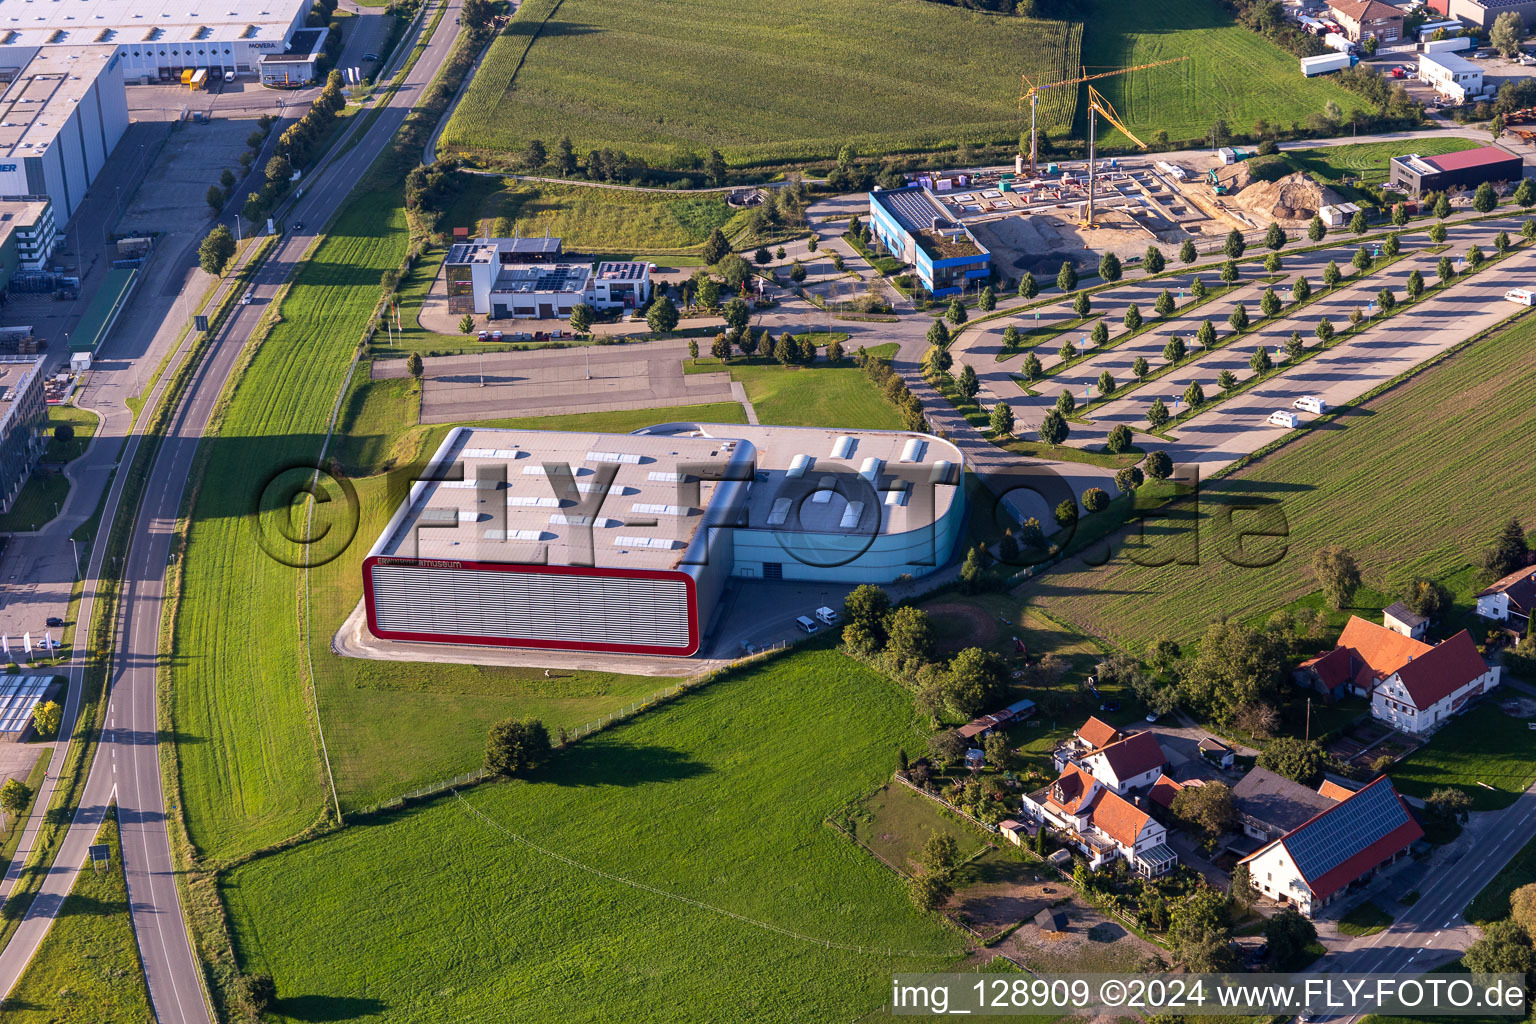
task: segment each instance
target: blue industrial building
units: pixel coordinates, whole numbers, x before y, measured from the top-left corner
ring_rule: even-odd
[[[903,188],[871,191],[868,196],[871,229],[875,237],[892,255],[915,267],[922,286],[935,298],[961,294],[968,281],[984,282],[991,277],[990,255],[965,226],[952,220],[946,210],[922,186],[912,185]]]

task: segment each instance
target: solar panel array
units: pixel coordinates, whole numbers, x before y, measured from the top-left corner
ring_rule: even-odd
[[[1366,788],[1285,837],[1284,843],[1305,879],[1316,879],[1410,821],[1394,789],[1386,782]]]
[[[5,675],[0,677],[0,734],[19,734],[28,726],[34,709],[53,680],[53,676],[31,676]]]

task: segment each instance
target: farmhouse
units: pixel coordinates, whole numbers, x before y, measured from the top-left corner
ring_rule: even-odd
[[[1302,662],[1295,675],[1299,684],[1310,686],[1331,700],[1345,695],[1368,697],[1376,686],[1413,658],[1431,649],[1429,645],[1415,638],[1352,615],[1333,650]]]
[[[1255,767],[1233,787],[1231,795],[1243,832],[1253,838],[1266,841],[1277,839],[1298,827],[1312,817],[1332,806],[1336,801],[1308,787],[1263,768]]]
[[[1348,40],[1359,44],[1373,37],[1382,43],[1396,42],[1403,34],[1404,20],[1403,11],[1376,0],[1330,0],[1329,9]]]
[[[1136,873],[1151,878],[1171,870],[1178,862],[1177,854],[1166,845],[1167,832],[1163,825],[1074,764],[1069,764],[1051,785],[1023,797],[1023,812],[1029,818],[1054,829],[1059,837],[1079,850],[1088,860],[1090,868],[1096,870],[1118,859],[1124,859]]]
[[[1154,734],[1147,732],[1126,734],[1095,718],[1090,718],[1073,737],[1054,752],[1053,759],[1057,770],[1062,771],[1069,766],[1077,766],[1118,795],[1151,786],[1168,762]]]
[[[843,432],[816,428],[670,423],[629,435],[455,427],[448,435],[364,560],[362,570],[367,629],[383,640],[685,656],[697,653],[729,577],[879,584],[932,572],[949,561],[964,515],[963,454],[938,437],[902,431]]]
[[[948,211],[919,184],[888,190],[877,189],[868,194],[871,231],[880,243],[894,256],[915,267],[923,288],[936,298],[960,294],[971,281],[979,286],[990,277],[990,254],[963,224],[951,221]]]
[[[1475,698],[1496,687],[1499,683],[1500,667],[1486,664],[1466,629],[1410,660],[1377,686],[1372,695],[1372,716],[1403,731],[1421,735],[1430,732],[1466,709]]]
[[[1333,804],[1241,861],[1248,866],[1253,883],[1265,896],[1291,906],[1311,917],[1354,884],[1371,876],[1379,869],[1403,857],[1424,834],[1385,775],[1345,799]]]
[[[1334,649],[1300,664],[1294,678],[1333,699],[1343,693],[1370,698],[1373,716],[1397,728],[1415,734],[1425,734],[1465,708],[1471,699],[1498,685],[1499,669],[1485,664],[1466,630],[1435,646],[1398,631],[1351,616]]]
[[[1522,158],[1497,146],[1485,147],[1428,157],[1411,154],[1392,157],[1389,163],[1391,183],[1403,186],[1415,197],[1429,190],[1438,191],[1459,185],[1472,188],[1485,182],[1518,181],[1523,175]],[[1464,59],[1451,54],[1435,53],[1421,56],[1421,68],[1430,68],[1432,57],[1442,69],[1432,72],[1440,78],[1425,78],[1435,83],[1440,91],[1461,97],[1482,90],[1481,70]],[[1455,76],[1475,76],[1464,83],[1454,80]],[[1470,65],[1471,70],[1459,69],[1461,65]],[[1443,81],[1448,88],[1439,87]]]
[[[1476,598],[1476,613],[1489,620],[1510,624],[1520,629],[1528,628],[1533,607],[1536,603],[1536,567],[1526,567],[1504,577],[1479,593]]]

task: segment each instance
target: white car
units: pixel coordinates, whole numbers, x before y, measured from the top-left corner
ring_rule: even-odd
[[[1149,712],[1145,717],[1145,721],[1149,723],[1154,723],[1158,721],[1160,716],[1155,712]]]
[[[1295,428],[1299,421],[1295,413],[1285,410],[1278,410],[1271,413],[1267,421],[1269,425],[1279,426],[1289,428]]]
[[[1300,397],[1293,402],[1293,408],[1316,414],[1320,414],[1326,411],[1327,406],[1325,401],[1315,396],[1308,395]]]

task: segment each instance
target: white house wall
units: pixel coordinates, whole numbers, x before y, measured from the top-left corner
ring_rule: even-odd
[[[1252,883],[1264,895],[1274,899],[1283,895],[1303,913],[1309,915],[1312,911],[1312,895],[1288,851],[1282,843],[1276,842],[1248,861]]]

